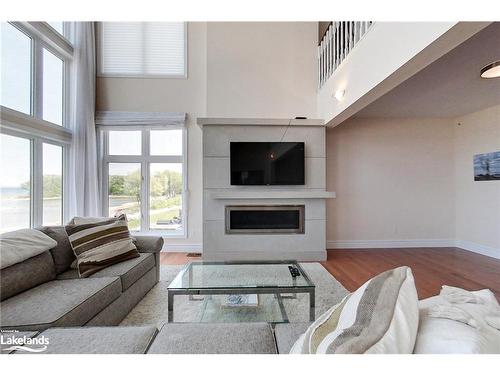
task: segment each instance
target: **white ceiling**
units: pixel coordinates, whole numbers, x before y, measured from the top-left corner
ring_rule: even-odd
[[[357,113],[354,117],[456,117],[498,104],[500,104],[500,78],[486,80],[480,78],[480,69],[491,62],[500,60],[500,22],[495,22],[478,33],[448,53]]]

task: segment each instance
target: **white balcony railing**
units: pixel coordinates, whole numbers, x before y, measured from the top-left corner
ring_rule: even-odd
[[[368,31],[374,22],[368,21],[338,21],[330,24],[318,47],[319,88],[323,85],[348,55],[355,46]]]

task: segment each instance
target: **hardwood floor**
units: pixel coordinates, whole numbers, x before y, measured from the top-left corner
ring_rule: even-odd
[[[419,298],[423,299],[438,294],[442,285],[447,285],[459,287],[469,290],[475,290],[487,288],[492,290],[500,302],[500,260],[456,248],[408,248],[404,249],[360,249],[328,250],[327,260],[321,264],[341,283],[350,291],[355,290],[367,280],[379,273],[392,268],[404,265],[411,267],[414,275]]]
[[[438,294],[442,285],[449,285],[471,290],[488,288],[492,290],[500,302],[500,260],[484,256],[456,248],[406,248],[404,249],[344,249],[328,250],[327,260],[321,263],[332,275],[350,291],[355,290],[370,278],[385,270],[404,265],[411,266],[415,279],[419,298],[423,299]],[[188,257],[186,253],[161,253],[161,264],[184,264],[192,260],[199,260],[200,258]]]

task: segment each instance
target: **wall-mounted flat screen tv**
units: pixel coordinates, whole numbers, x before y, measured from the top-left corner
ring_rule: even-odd
[[[230,142],[230,149],[231,179],[231,185],[305,185],[305,150],[304,142]]]

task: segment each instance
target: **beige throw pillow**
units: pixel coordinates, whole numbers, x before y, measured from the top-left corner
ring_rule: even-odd
[[[418,298],[411,269],[407,267],[401,267],[384,272],[368,281],[357,290],[347,296],[338,304],[334,306],[316,320],[298,340],[292,348],[291,353],[313,354],[317,353],[336,354],[351,354],[374,353],[386,354],[393,353],[411,354],[413,350],[418,328]]]
[[[96,272],[111,265],[139,256],[138,250],[134,244],[129,232],[125,214],[121,216],[104,221],[82,224],[67,225],[66,230],[74,253],[76,257],[76,264],[80,277],[87,277]]]

